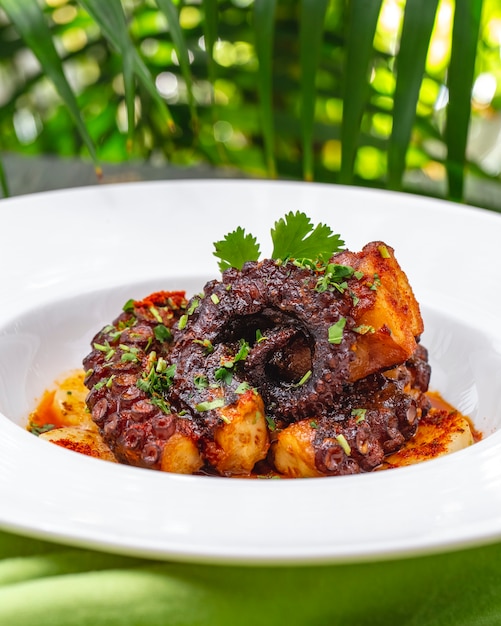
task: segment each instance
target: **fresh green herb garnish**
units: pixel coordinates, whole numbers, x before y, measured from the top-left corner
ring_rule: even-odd
[[[344,244],[339,235],[333,233],[329,226],[322,224],[313,227],[310,219],[303,213],[298,211],[294,213],[291,211],[283,218],[276,222],[271,234],[274,246],[271,258],[284,260],[290,258],[319,260],[326,261],[331,257],[334,252],[341,250]]]
[[[105,361],[107,361],[111,359],[115,353],[116,352],[115,348],[112,347],[107,340],[103,343],[105,344],[93,343],[94,350],[95,349],[103,353]]]
[[[329,327],[328,332],[328,339],[329,343],[336,344],[340,344],[342,340],[343,336],[343,331],[346,324],[346,318],[342,317],[334,324]]]
[[[199,374],[194,376],[194,384],[196,388],[200,390],[203,389],[207,388],[209,384],[207,376],[203,374]]]
[[[313,266],[318,262],[326,263],[334,253],[344,248],[344,242],[338,234],[334,234],[329,226],[321,223],[314,227],[309,217],[298,210],[295,214],[291,211],[282,218],[276,221],[271,231],[273,247],[271,258],[283,262],[289,259],[300,259],[303,265],[309,264]],[[220,259],[219,266],[221,271],[233,267],[240,270],[246,261],[259,261],[260,247],[253,235],[246,233],[244,229],[239,227],[226,235],[224,239],[215,243],[214,256]]]
[[[363,324],[353,328],[352,330],[360,335],[371,334],[375,333],[375,328],[372,326]]]
[[[265,416],[265,419],[267,423],[268,429],[273,432],[276,430],[276,424],[272,417],[268,416]]]
[[[373,282],[370,286],[370,289],[374,291],[375,291],[379,288],[381,284],[381,280],[378,274],[376,272],[373,277]]]
[[[214,373],[215,379],[221,382],[226,385],[230,384],[233,378],[232,371],[223,365],[222,367],[216,369]]]
[[[132,312],[134,309],[135,301],[134,299],[129,299],[124,305],[123,307],[123,311],[126,312]]]
[[[351,448],[348,442],[343,434],[340,434],[335,437],[337,441],[347,456],[351,456]]]
[[[163,323],[162,323],[155,326],[153,330],[156,339],[161,342],[167,342],[172,340],[172,333],[170,329],[166,327]]]
[[[241,339],[239,343],[239,350],[235,356],[233,360],[234,363],[245,360],[247,357],[250,351],[250,346],[248,342],[242,339]]]
[[[267,339],[267,337],[263,335],[260,329],[257,329],[255,335],[256,343],[259,343]]]
[[[124,352],[121,356],[120,360],[122,361],[120,362],[125,362],[138,363],[139,361],[137,354],[130,352]]]
[[[235,390],[235,393],[239,395],[243,394],[249,390],[252,389],[251,385],[245,381],[243,381],[243,382],[239,384]]]
[[[390,258],[390,254],[386,246],[385,245],[381,245],[377,247],[381,257],[386,259],[389,258]]]
[[[237,269],[241,269],[246,261],[258,261],[260,253],[260,248],[254,236],[248,234],[241,227],[237,227],[237,229],[227,234],[223,240],[214,243],[215,250],[214,255],[220,259],[219,266],[221,271],[233,267]]]
[[[56,428],[54,424],[47,424],[39,425],[32,423],[31,423],[29,427],[29,431],[33,434],[37,436],[41,435],[41,434],[52,430]]]
[[[293,385],[295,387],[299,387],[305,384],[312,374],[312,370],[308,370],[302,377],[298,382]]]
[[[342,293],[347,289],[347,283],[343,280],[354,275],[354,270],[352,267],[333,263],[328,263],[325,268],[324,272],[319,276],[315,289],[316,291],[321,293],[329,290],[331,291],[335,289]]]
[[[209,339],[199,340],[200,339],[196,339],[192,341],[194,343],[202,346],[204,349],[205,354],[207,355],[213,352],[214,351],[214,347],[212,343]]]
[[[172,383],[176,370],[176,364],[168,365],[165,359],[161,358],[155,361],[153,359],[148,373],[143,373],[143,377],[137,380],[136,385],[140,390],[148,394],[152,403],[166,413],[170,413],[170,408],[165,399],[165,394],[169,389]]]
[[[216,398],[215,400],[202,402],[195,405],[195,409],[199,412],[204,412],[223,407],[225,406],[225,402],[224,398]]]
[[[155,306],[151,306],[150,305],[149,310],[157,322],[162,323],[163,323],[163,321],[158,310]]]
[[[355,408],[357,409],[352,409],[351,414],[354,417],[356,417],[356,424],[360,423],[365,420],[366,412],[367,414],[367,409],[363,408]]]
[[[187,315],[189,316],[193,314],[200,304],[200,300],[198,298],[194,298],[191,303],[187,311]]]

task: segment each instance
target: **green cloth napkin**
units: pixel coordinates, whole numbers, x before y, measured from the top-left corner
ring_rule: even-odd
[[[153,561],[75,548],[0,532],[0,624],[7,626],[251,626],[311,626],[430,626],[501,625],[501,544],[430,556],[381,562],[322,566],[291,566],[269,567],[204,565]]]

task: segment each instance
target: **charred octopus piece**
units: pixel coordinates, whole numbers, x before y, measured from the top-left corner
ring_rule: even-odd
[[[224,272],[222,282],[214,281],[206,285],[204,295],[182,333],[178,334],[170,357],[177,365],[172,394],[173,402],[177,408],[193,409],[193,403],[200,403],[200,391],[195,384],[196,375],[204,372],[210,385],[217,382],[225,363],[232,363],[225,380],[229,389],[234,389],[244,381],[256,388],[262,397],[268,414],[289,422],[318,411],[324,415],[333,404],[333,397],[341,392],[343,383],[349,379],[349,365],[353,357],[351,349],[357,335],[348,328],[355,324],[348,318],[352,304],[350,296],[336,291],[316,292],[317,276],[310,270],[296,267],[292,264],[280,265],[271,260],[245,264],[241,271],[231,269]],[[334,344],[329,339],[329,330],[341,321],[347,325]],[[234,360],[243,345],[247,347],[245,358]]]
[[[120,462],[137,466],[178,473],[194,473],[205,467],[220,474],[248,474],[257,462],[266,456],[269,445],[262,399],[250,389],[242,389],[227,401],[222,398],[220,389],[211,389],[211,399],[204,405],[199,403],[193,413],[172,411],[169,395],[176,364],[169,362],[172,342],[176,332],[174,324],[186,315],[187,302],[182,292],[158,292],[141,301],[128,303],[127,310],[97,334],[92,343],[93,349],[83,362],[87,372],[85,383],[90,390],[86,401],[94,421],[98,426],[104,439]]]
[[[290,425],[278,433],[272,445],[272,456],[274,465],[281,474],[291,477],[308,477],[350,474],[370,471],[379,466],[387,454],[399,449],[415,433],[421,418],[427,414],[431,404],[424,393],[427,389],[430,369],[425,349],[420,347],[407,363],[385,372],[373,374],[346,387],[343,393],[337,400],[329,416],[316,419],[305,419]]]
[[[184,312],[187,302],[183,292],[158,292],[141,301],[130,301],[124,308],[124,312],[95,336],[92,342],[93,349],[83,362],[87,372],[85,382],[90,391],[86,401],[94,421],[98,426],[104,439],[120,462],[137,466],[161,469],[165,443],[173,437],[184,445],[185,457],[191,458],[190,472],[201,465],[195,443],[195,438],[189,427],[170,411],[164,397],[171,375],[167,368],[166,358],[172,342],[172,327]]]

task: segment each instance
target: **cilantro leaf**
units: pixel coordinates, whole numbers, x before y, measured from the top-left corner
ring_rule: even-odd
[[[275,227],[271,231],[272,240],[274,245],[272,259],[283,259],[291,258],[298,259],[327,260],[336,252],[343,248],[344,242],[338,234],[334,234],[328,225],[322,224],[313,227],[310,219],[303,213],[298,211],[294,214],[292,211],[275,223]]]
[[[256,261],[259,259],[260,249],[255,237],[250,234],[246,234],[244,228],[238,227],[235,230],[227,234],[224,239],[214,243],[215,250],[213,254],[220,259],[219,266],[221,271],[233,267],[237,269],[242,269],[243,264],[248,261]]]

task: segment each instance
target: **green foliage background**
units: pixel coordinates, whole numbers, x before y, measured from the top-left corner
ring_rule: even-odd
[[[501,153],[497,147],[501,110],[501,5],[496,0],[131,0],[0,0],[0,149],[2,153],[45,154],[92,159],[98,167],[133,160],[190,167],[204,162],[252,176],[311,180],[398,189],[465,200],[465,180],[496,187],[501,183]]]

